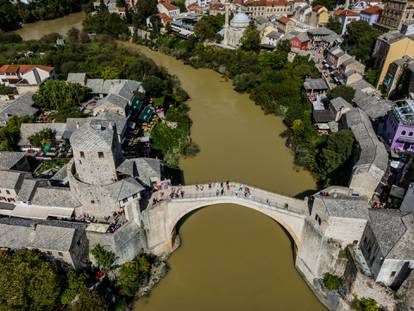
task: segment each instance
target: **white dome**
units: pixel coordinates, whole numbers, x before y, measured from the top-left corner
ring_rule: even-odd
[[[230,23],[232,27],[246,27],[249,25],[250,21],[250,19],[246,14],[242,13],[237,13],[233,18]]]

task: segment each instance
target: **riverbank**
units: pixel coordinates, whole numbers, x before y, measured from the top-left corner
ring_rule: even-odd
[[[211,69],[223,75],[231,80],[236,91],[249,94],[250,99],[266,113],[282,116],[286,129],[282,134],[286,139],[286,144],[293,152],[296,165],[303,167],[310,171],[317,181],[320,189],[333,183],[338,184],[347,183],[341,172],[346,168],[351,157],[354,140],[352,133],[346,129],[330,135],[318,135],[313,125],[311,106],[303,88],[303,83],[306,77],[319,78],[320,74],[312,61],[297,55],[292,62],[288,62],[287,53],[288,49],[282,43],[277,51],[257,53],[240,49],[235,50],[228,50],[213,46],[208,46],[193,39],[183,39],[167,35],[160,35],[153,40],[138,40],[137,42],[150,48],[172,56],[196,68],[206,68]]]

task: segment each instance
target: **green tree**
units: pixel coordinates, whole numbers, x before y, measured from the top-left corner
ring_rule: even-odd
[[[92,250],[91,252],[94,257],[97,264],[99,266],[105,271],[108,271],[112,269],[114,265],[115,261],[116,258],[114,253],[110,251],[107,250],[99,244],[97,244]]]
[[[216,15],[208,15],[204,16],[195,24],[194,29],[195,36],[201,41],[209,40],[212,41],[218,41],[221,37],[217,34],[222,28],[224,24],[224,16],[220,14]]]
[[[107,311],[108,309],[104,301],[97,291],[96,290],[90,291],[89,291],[85,289],[80,292],[78,300],[71,306],[70,310],[73,311]]]
[[[150,75],[150,76],[145,77],[142,83],[142,85],[147,95],[154,97],[159,97],[163,95],[164,85],[163,80],[155,76]]]
[[[77,116],[77,110],[81,103],[87,100],[90,96],[90,89],[79,84],[73,83],[67,83],[66,81],[54,80],[49,80],[42,84],[37,92],[33,96],[34,105],[46,111],[54,111],[60,113],[55,115],[56,118],[61,117],[59,121],[68,117]]]
[[[120,270],[118,279],[117,284],[122,290],[125,294],[129,296],[133,296],[139,288],[142,283],[147,279],[150,269],[151,265],[147,258],[143,255],[139,255],[134,260],[126,262],[122,265]]]
[[[157,14],[158,11],[157,6],[157,1],[155,0],[139,0],[136,4],[136,13],[132,15],[132,20],[133,24],[137,27],[146,25],[146,19],[151,16]]]
[[[351,22],[347,26],[347,34],[343,43],[343,46],[347,49],[349,49],[349,53],[354,56],[363,63],[368,64],[374,48],[377,37],[382,34],[379,30],[370,25],[365,21],[359,20]]]
[[[316,0],[312,2],[312,6],[320,5],[324,6],[330,11],[334,10],[338,5],[341,5],[345,3],[345,0]]]
[[[72,271],[70,271],[67,275],[67,283],[66,288],[63,293],[61,297],[61,303],[65,305],[69,304],[73,301],[77,294],[79,294],[81,291],[86,289],[87,274],[83,273],[77,274],[76,272]]]
[[[0,309],[5,310],[51,310],[56,302],[60,292],[60,285],[58,277],[52,265],[46,261],[38,251],[22,250],[14,253],[3,254],[0,258]]]
[[[51,144],[53,139],[53,133],[51,129],[50,128],[46,128],[34,134],[29,137],[29,141],[32,146],[40,147],[42,148],[46,146]]]
[[[359,299],[355,296],[353,300],[351,305],[352,307],[352,309],[359,311],[381,311],[382,309],[380,305],[373,299],[372,298],[368,298],[362,297],[364,298]]]
[[[347,86],[342,86],[342,85],[334,88],[329,91],[328,90],[327,96],[329,99],[333,99],[339,97],[341,97],[350,103],[351,104],[355,94],[355,90],[351,87]]]
[[[341,130],[336,133],[331,134],[328,138],[325,145],[323,145],[318,159],[319,165],[319,170],[320,178],[329,181],[329,176],[333,173],[345,163],[349,159],[352,154],[353,147],[354,141],[354,136],[350,130]]]
[[[324,273],[323,277],[323,281],[324,287],[328,289],[329,290],[338,290],[340,286],[341,286],[343,282],[342,278],[327,272],[328,273]]]
[[[330,16],[327,24],[327,28],[328,28],[337,33],[337,34],[341,34],[342,29],[342,25],[338,17],[336,17]]]
[[[129,35],[129,31],[128,26],[122,18],[118,14],[114,13],[110,13],[106,10],[100,10],[94,15],[89,14],[83,22],[83,26],[84,30],[90,32],[94,32],[98,34],[104,34],[109,35],[116,38],[127,38]]]
[[[253,23],[251,23],[245,30],[241,39],[241,48],[247,51],[259,52],[260,50],[260,34]]]
[[[18,29],[20,26],[21,19],[18,13],[17,8],[17,7],[7,0],[0,0],[0,30],[7,31]]]

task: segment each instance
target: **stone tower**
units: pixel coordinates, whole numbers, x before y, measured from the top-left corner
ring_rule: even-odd
[[[223,43],[224,45],[228,45],[228,41],[229,23],[229,4],[228,0],[225,0],[225,17],[224,32],[224,36]]]
[[[73,150],[73,158],[78,179],[85,183],[93,185],[108,185],[118,180],[116,168],[123,161],[121,147],[119,142],[115,122],[113,121],[92,119],[84,124],[73,133],[70,138],[70,143]]]

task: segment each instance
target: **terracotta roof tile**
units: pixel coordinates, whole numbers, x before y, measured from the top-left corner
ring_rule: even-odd
[[[378,6],[372,6],[374,7],[370,7],[362,11],[361,12],[361,13],[370,14],[370,15],[373,14],[378,14],[384,9]]]

